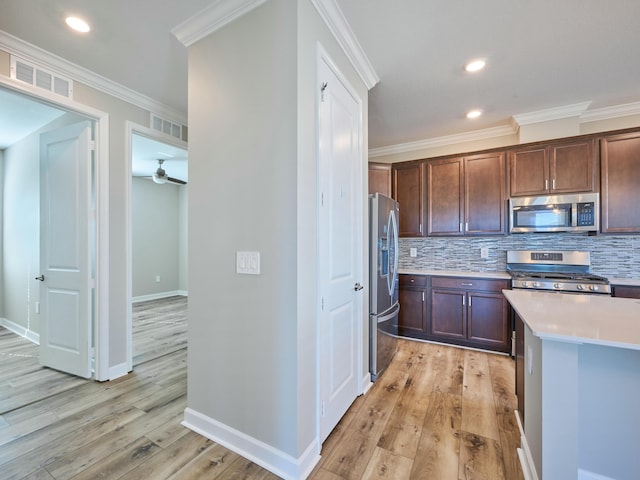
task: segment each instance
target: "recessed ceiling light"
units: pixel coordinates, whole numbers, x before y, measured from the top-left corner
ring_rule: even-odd
[[[74,30],[83,33],[88,33],[91,29],[87,22],[77,17],[70,16],[65,19],[67,25]]]
[[[468,72],[476,72],[483,69],[486,65],[486,61],[482,59],[477,59],[470,62],[465,65],[465,70]]]
[[[479,117],[482,115],[482,111],[477,109],[476,110],[472,110],[467,113],[466,116],[466,117],[470,119],[474,119]]]

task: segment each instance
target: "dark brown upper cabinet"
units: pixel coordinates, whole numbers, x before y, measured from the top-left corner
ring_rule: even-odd
[[[601,207],[602,211],[601,226],[602,233],[640,233],[640,132],[607,136],[601,139],[600,143],[601,173],[602,178],[601,197]]]
[[[423,162],[413,162],[406,164],[394,164],[392,168],[392,175],[393,187],[392,189],[393,197],[399,204],[399,237],[423,237],[425,193],[424,166]]]
[[[369,194],[380,193],[388,197],[391,197],[391,164],[378,163],[370,162],[368,165],[368,190]]]
[[[597,191],[597,177],[595,141],[590,138],[576,141],[562,142],[514,149],[509,152],[509,166],[510,192],[511,196],[527,196]]]
[[[428,210],[427,215],[428,235],[433,236],[482,235],[506,234],[505,208],[506,204],[505,187],[505,174],[504,153],[498,152],[432,161],[427,162],[427,198]]]

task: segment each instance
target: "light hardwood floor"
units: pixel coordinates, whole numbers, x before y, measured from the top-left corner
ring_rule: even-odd
[[[137,304],[134,309],[134,373],[114,381],[101,383],[80,379],[38,366],[36,346],[0,327],[0,479],[42,480],[80,479],[221,479],[272,480],[278,477],[219,445],[180,426],[186,401],[186,298],[175,298]],[[321,461],[309,478],[317,480],[357,479],[499,479],[516,480],[522,478],[516,458],[517,430],[514,419],[513,364],[507,357],[411,341],[400,341],[400,349],[389,370],[383,374],[366,395],[358,398],[323,446]]]

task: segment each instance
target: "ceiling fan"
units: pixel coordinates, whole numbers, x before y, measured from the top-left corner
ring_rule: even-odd
[[[168,176],[166,172],[162,167],[163,163],[164,163],[164,159],[158,159],[158,164],[159,164],[158,168],[154,174],[153,173],[152,179],[156,184],[172,183],[180,185],[184,185],[188,182]]]

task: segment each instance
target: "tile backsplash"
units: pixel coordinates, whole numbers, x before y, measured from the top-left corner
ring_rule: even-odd
[[[640,279],[640,236],[636,235],[623,236],[574,234],[555,233],[557,234],[526,234],[495,237],[458,237],[400,238],[399,243],[399,268],[417,268],[451,270],[465,270],[483,272],[504,272],[506,267],[506,250],[576,250],[589,251],[591,255],[591,272],[611,278]],[[480,253],[481,247],[488,247],[488,259],[482,259]],[[417,248],[417,257],[410,257],[410,248]]]

